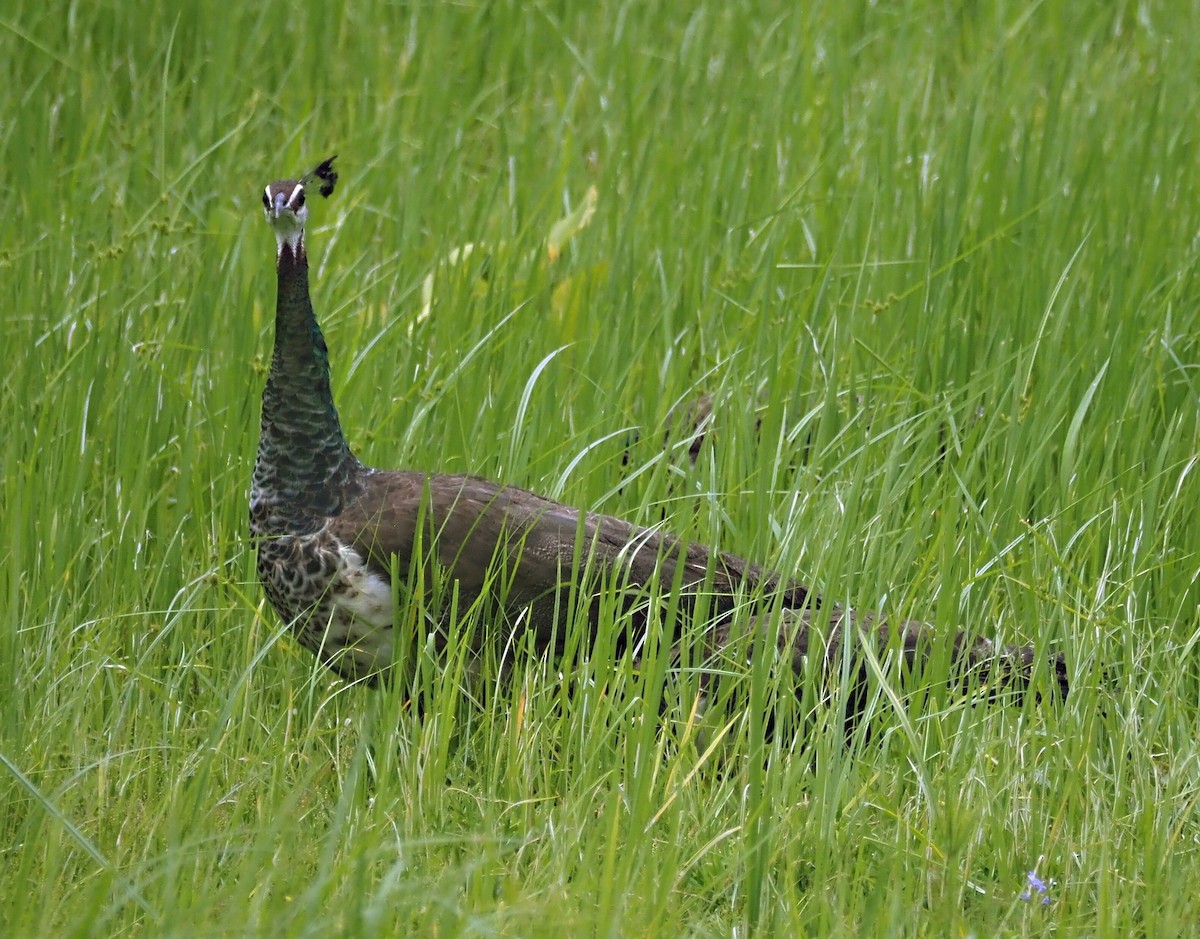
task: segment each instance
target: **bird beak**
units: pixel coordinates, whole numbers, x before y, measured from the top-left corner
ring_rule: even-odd
[[[272,204],[269,211],[273,219],[278,219],[284,212],[288,210],[288,203],[287,196],[282,192],[273,193]]]

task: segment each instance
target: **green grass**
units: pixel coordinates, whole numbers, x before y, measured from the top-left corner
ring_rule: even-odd
[[[1195,3],[858,2],[326,4],[16,3],[0,14],[7,91],[0,109],[0,289],[6,340],[0,451],[0,934],[5,936],[608,935],[1177,935],[1200,919],[1197,576],[1200,571],[1198,184]],[[311,209],[315,299],[331,347],[343,424],[368,463],[483,474],[719,545],[798,574],[836,599],[1067,652],[1074,688],[1066,707],[984,708],[939,693],[901,709],[879,688],[871,743],[844,748],[834,713],[817,707],[805,735],[764,737],[760,712],[691,720],[688,681],[665,678],[665,655],[632,666],[583,647],[562,666],[522,653],[510,683],[469,676],[458,649],[437,662],[416,648],[411,679],[428,706],[422,721],[395,695],[344,686],[319,669],[265,608],[245,539],[246,504],[273,313],[272,239],[260,215],[262,185],[340,153],[340,192]],[[718,428],[695,466],[659,448],[668,408],[702,390],[718,396]],[[599,211],[553,266],[529,257],[593,184]],[[495,246],[487,280],[470,263],[440,272],[431,317],[419,322],[424,277],[463,242]],[[1052,884],[1049,904],[1019,899],[1032,869]],[[775,679],[760,668],[743,677],[755,702],[773,694]]]

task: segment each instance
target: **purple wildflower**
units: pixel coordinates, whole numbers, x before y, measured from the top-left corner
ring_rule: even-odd
[[[1031,900],[1037,896],[1043,905],[1050,903],[1052,898],[1048,894],[1053,882],[1049,884],[1038,877],[1036,869],[1028,872],[1027,877],[1028,885],[1025,891],[1020,894],[1019,899],[1027,901]]]

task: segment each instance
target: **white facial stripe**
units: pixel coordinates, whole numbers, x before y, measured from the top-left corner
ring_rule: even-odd
[[[303,183],[297,183],[288,200],[288,205],[291,206],[300,194],[302,194],[304,188]]]

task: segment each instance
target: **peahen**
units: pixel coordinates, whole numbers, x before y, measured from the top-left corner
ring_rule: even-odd
[[[812,644],[826,662],[840,661],[843,632],[854,628],[882,654],[899,649],[910,668],[948,641],[923,622],[890,622],[876,615],[826,607],[809,588],[735,556],[609,516],[586,512],[541,497],[532,492],[471,476],[373,469],[360,462],[345,439],[331,392],[328,351],[311,304],[304,234],[310,190],[329,196],[338,180],[331,157],[302,179],[270,183],[262,199],[276,237],[278,285],[274,352],[263,397],[261,435],[250,496],[250,529],[257,548],[257,569],[270,603],[306,648],[343,677],[374,682],[393,664],[394,571],[408,583],[414,571],[436,568],[457,587],[460,609],[489,591],[504,622],[543,653],[563,639],[563,623],[573,602],[599,581],[621,590],[633,623],[656,629],[646,601],[651,584],[677,590],[685,613],[702,597],[701,653],[714,654],[758,624],[775,623],[778,650],[801,671]],[[1039,657],[1031,647],[998,647],[957,632],[943,648],[960,676],[972,673],[994,685],[1025,689]],[[1055,693],[1065,697],[1069,686],[1062,655],[1051,655],[1045,662]],[[736,606],[747,602],[779,616],[735,617]],[[585,598],[582,609],[594,621],[599,606]]]

